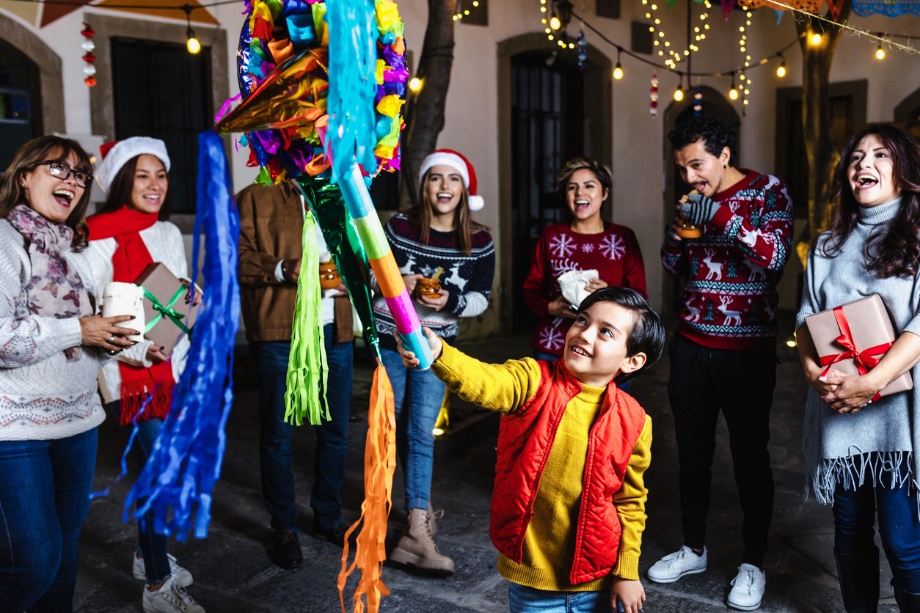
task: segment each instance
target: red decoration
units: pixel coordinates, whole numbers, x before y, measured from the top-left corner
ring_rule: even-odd
[[[81,46],[86,53],[81,58],[86,64],[83,70],[86,75],[83,82],[89,87],[94,87],[97,83],[95,76],[96,70],[95,65],[96,57],[94,53],[95,45],[93,40],[95,33],[92,27],[87,23],[83,22],[83,28],[80,33],[84,37],[84,41]]]

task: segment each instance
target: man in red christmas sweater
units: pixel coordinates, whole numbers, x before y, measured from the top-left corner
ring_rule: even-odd
[[[744,548],[742,562],[727,599],[730,608],[750,611],[759,607],[766,587],[763,563],[772,514],[774,487],[768,450],[770,412],[776,376],[777,288],[790,247],[793,225],[792,206],[785,184],[776,177],[733,166],[736,135],[726,126],[713,118],[698,116],[681,123],[668,135],[682,179],[696,191],[678,204],[661,249],[663,268],[672,277],[687,276],[679,327],[669,349],[671,364],[668,392],[674,419],[680,467],[679,478],[684,544],[680,550],[661,559],[647,571],[650,581],[670,584],[685,575],[704,572],[707,564],[705,537],[717,419],[720,409],[728,426],[735,478],[743,513],[742,536]],[[682,238],[679,233],[684,221],[702,228],[699,238]]]

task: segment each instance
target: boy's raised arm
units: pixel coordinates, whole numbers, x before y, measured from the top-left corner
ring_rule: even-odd
[[[622,579],[639,580],[638,569],[642,538],[646,522],[645,505],[648,491],[644,484],[644,473],[650,464],[652,436],[651,418],[647,416],[641,433],[630,458],[620,490],[614,494],[614,500],[621,526],[621,535],[618,556],[618,561],[613,573]]]
[[[523,406],[536,393],[541,377],[539,364],[534,359],[510,360],[502,364],[488,364],[471,357],[445,343],[425,327],[424,332],[429,342],[434,360],[432,371],[445,382],[450,390],[466,401],[490,410],[499,411],[505,414],[513,412]],[[398,349],[405,365],[410,368],[417,366],[418,362],[413,353],[406,350],[397,337]]]

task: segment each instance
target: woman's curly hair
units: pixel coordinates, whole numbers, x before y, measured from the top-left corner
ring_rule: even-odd
[[[920,143],[907,133],[890,125],[872,124],[853,134],[844,147],[834,175],[834,194],[835,214],[829,230],[830,234],[821,247],[823,254],[830,258],[837,255],[857,224],[860,205],[856,200],[849,182],[848,172],[854,151],[862,139],[869,135],[876,135],[888,150],[891,158],[894,186],[901,191],[901,205],[896,216],[887,226],[884,231],[872,236],[863,247],[864,260],[867,268],[881,278],[915,276],[920,268]]]

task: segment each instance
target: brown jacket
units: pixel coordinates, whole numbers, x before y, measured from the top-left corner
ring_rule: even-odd
[[[248,341],[290,341],[296,295],[296,284],[278,281],[275,276],[276,265],[283,259],[298,259],[302,257],[303,216],[299,192],[289,182],[276,187],[248,186],[236,196],[240,216],[239,277],[241,289],[241,308]],[[336,342],[347,342],[353,340],[353,326],[351,305],[347,297],[335,298]]]

